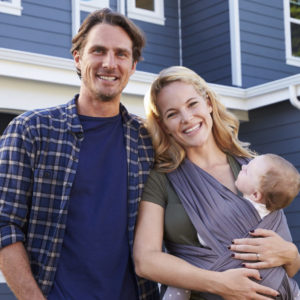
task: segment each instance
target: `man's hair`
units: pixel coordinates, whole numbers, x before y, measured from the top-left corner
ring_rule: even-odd
[[[119,26],[127,33],[131,40],[132,44],[133,62],[137,62],[142,60],[142,50],[145,45],[145,38],[144,34],[139,27],[136,26],[130,19],[119,13],[115,12],[108,8],[103,8],[105,9],[97,10],[88,15],[81,25],[79,29],[77,34],[73,37],[71,51],[72,55],[76,51],[81,51],[85,47],[87,40],[88,34],[93,27],[98,24],[106,24],[114,26]],[[82,73],[77,68],[77,72],[80,78]]]
[[[271,211],[284,208],[288,206],[298,194],[300,190],[300,175],[296,168],[287,160],[277,155],[273,154],[266,154],[262,155],[268,160],[269,167],[267,172],[261,177],[260,184],[260,192],[261,192],[266,204],[266,208]]]

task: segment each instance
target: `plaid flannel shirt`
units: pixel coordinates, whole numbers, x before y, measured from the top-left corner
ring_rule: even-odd
[[[78,117],[75,98],[65,105],[47,109],[43,109],[27,112],[17,117],[10,123],[0,140],[0,248],[19,241],[23,242],[28,253],[32,271],[35,278],[44,294],[48,294],[52,287],[64,238],[70,193],[75,176],[77,167],[81,143],[84,137],[84,133]],[[129,243],[132,252],[133,237],[138,205],[146,179],[153,162],[153,151],[151,141],[145,129],[136,118],[128,114],[125,108],[121,105],[124,133],[126,144],[128,171],[128,223]],[[137,277],[140,299],[154,300],[158,299],[158,291],[155,283]]]

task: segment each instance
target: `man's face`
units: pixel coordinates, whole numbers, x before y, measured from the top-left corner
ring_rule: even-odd
[[[122,91],[126,86],[130,77],[135,72],[136,63],[133,62],[132,47],[132,41],[126,32],[120,27],[101,23],[94,26],[87,35],[87,40],[84,48],[74,53],[75,66],[81,70],[82,80],[81,93],[88,97],[102,101],[115,101],[119,102]]]

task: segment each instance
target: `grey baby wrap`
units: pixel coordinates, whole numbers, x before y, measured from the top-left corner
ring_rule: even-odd
[[[203,247],[198,247],[187,245],[182,245],[166,242],[166,248],[170,253],[179,257],[200,268],[217,271],[224,271],[229,269],[242,267],[242,261],[231,258],[232,253],[228,248],[234,238],[250,237],[249,231],[258,228],[270,229],[276,232],[286,240],[291,241],[292,240],[285,216],[282,210],[273,212],[261,219],[256,210],[249,201],[235,194],[224,186],[213,177],[186,158],[181,165],[174,171],[167,175],[179,197],[188,215],[196,230],[204,241],[207,246]],[[278,267],[269,269],[261,269],[260,273],[263,279],[259,282],[280,292],[281,296],[276,299],[282,299],[291,300],[298,294],[299,290],[297,283],[288,277],[283,267]],[[219,296],[206,293],[200,294],[206,299],[212,300],[223,299]],[[248,159],[236,158],[240,164],[248,163]]]

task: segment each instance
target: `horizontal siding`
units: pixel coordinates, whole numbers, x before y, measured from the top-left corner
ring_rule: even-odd
[[[182,34],[183,56],[183,65],[189,67],[195,71],[205,79],[210,82],[222,84],[227,84],[231,85],[231,69],[230,46],[229,21],[228,2],[219,0],[203,1],[188,0],[182,2]]]
[[[251,143],[251,148],[259,153],[275,153],[284,157],[289,161],[300,171],[300,111],[291,105],[289,101],[285,101],[273,105],[253,110],[249,112],[249,122],[242,123],[240,127],[240,139]],[[285,209],[285,211],[294,242],[300,250],[300,195],[298,195],[291,205]],[[300,273],[295,277],[300,285]]]
[[[155,73],[159,73],[163,69],[170,66],[179,64],[179,47],[178,10],[177,1],[169,0],[164,0],[165,25],[164,26],[136,20],[132,20],[145,32],[147,42],[143,54],[144,60],[137,65],[137,69],[143,71]]]
[[[264,1],[252,0],[239,0],[240,16],[241,57],[242,61],[242,79],[243,87],[248,87],[293,75],[299,73],[299,68],[291,66],[286,64],[285,53],[285,43],[283,0],[268,0]]]
[[[47,55],[58,56],[68,58],[70,57],[69,51],[71,43],[71,1],[65,0],[60,0],[48,1],[44,0],[38,1],[23,0],[22,3],[23,8],[21,16],[16,16],[0,13],[0,47],[9,48],[16,50],[33,52]]]
[[[12,293],[8,287],[5,283],[0,283],[0,299],[3,300],[16,300],[16,298]]]

